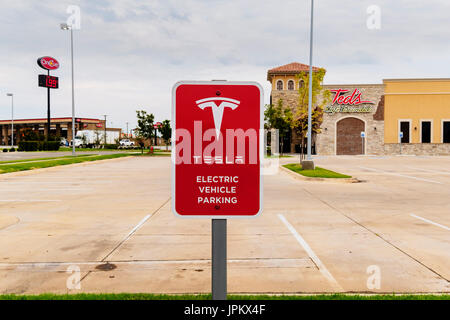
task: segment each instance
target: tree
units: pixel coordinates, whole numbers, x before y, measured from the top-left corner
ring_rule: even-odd
[[[298,103],[292,123],[292,127],[301,139],[300,154],[300,162],[304,157],[304,153],[303,151],[305,147],[308,128],[308,115],[309,93],[309,75],[307,72],[303,72],[296,76],[300,84],[298,92],[299,96]],[[321,132],[321,125],[323,121],[323,110],[325,105],[331,101],[331,95],[329,90],[324,90],[322,84],[326,71],[322,67],[317,71],[313,72],[312,79],[312,126],[311,130],[313,134],[317,134]],[[321,95],[321,99],[319,102],[318,100]],[[311,139],[313,137],[307,137]]]
[[[149,140],[151,146],[152,142],[152,138],[154,137],[154,115],[150,113],[149,115],[145,110],[139,110],[141,111],[136,111],[137,115],[137,126],[135,130],[134,130],[136,137],[142,139],[143,141],[148,140]]]
[[[96,148],[100,148],[99,147],[101,143],[101,135],[98,129],[95,129],[94,134],[94,144]]]
[[[276,106],[272,104],[266,105],[266,109],[264,113],[266,124],[267,129],[279,129],[280,145],[280,153],[283,154],[283,149],[284,137],[288,134],[292,127],[293,115],[292,111],[289,107],[285,108],[283,105],[283,100],[279,99]]]
[[[165,142],[166,146],[166,150],[167,150],[168,144],[171,138],[172,134],[172,129],[170,124],[170,120],[165,120],[161,123],[163,124],[158,128],[158,130],[161,134],[162,138]]]

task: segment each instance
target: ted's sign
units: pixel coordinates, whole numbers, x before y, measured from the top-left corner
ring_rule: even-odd
[[[260,163],[262,159],[263,129],[262,111],[263,107],[263,90],[259,84],[251,82],[237,82],[214,81],[210,82],[178,82],[173,89],[172,117],[173,121],[172,156],[173,165],[172,208],[176,215],[188,217],[218,218],[249,217],[258,215],[262,210],[262,184]]]

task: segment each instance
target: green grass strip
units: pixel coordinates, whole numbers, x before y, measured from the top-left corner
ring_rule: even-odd
[[[360,295],[354,294],[350,295],[342,294],[319,294],[317,295],[228,295],[227,300],[450,300],[450,295],[446,294],[410,294],[402,295],[390,294]],[[175,295],[138,293],[134,294],[130,293],[121,293],[119,294],[64,294],[60,295],[54,294],[26,295],[0,295],[0,300],[211,300],[211,295],[207,294],[193,295]]]
[[[291,158],[294,156],[288,155],[266,155],[265,158]]]
[[[38,169],[71,164],[78,163],[94,161],[118,158],[132,156],[135,154],[127,154],[121,153],[119,154],[100,155],[92,156],[93,155],[86,156],[82,156],[67,158],[51,160],[47,161],[37,162],[27,162],[11,164],[1,165],[0,168],[0,174],[21,171]]]
[[[12,163],[18,163],[36,161],[44,161],[57,159],[72,158],[79,157],[94,156],[91,154],[81,154],[83,155],[78,155],[72,156],[70,155],[66,156],[52,157],[42,158],[38,158],[20,159],[16,160],[0,161],[0,165]]]
[[[328,178],[351,178],[351,176],[346,175],[329,170],[319,167],[315,167],[315,169],[313,170],[303,170],[301,165],[299,164],[288,164],[283,166],[283,167],[307,177]]]

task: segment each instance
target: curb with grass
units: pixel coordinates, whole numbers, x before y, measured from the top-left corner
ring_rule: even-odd
[[[280,169],[290,175],[294,178],[299,180],[308,181],[330,182],[343,183],[357,183],[362,182],[356,178],[338,173],[325,169],[316,166],[316,170],[307,170],[303,173],[300,164],[288,164],[280,166]]]

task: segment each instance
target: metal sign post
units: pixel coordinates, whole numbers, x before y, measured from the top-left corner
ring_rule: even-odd
[[[362,153],[364,156],[365,152],[365,132],[363,131],[361,132],[362,144]]]
[[[400,132],[399,135],[399,139],[400,137],[399,142],[399,146],[400,156],[402,153],[402,146],[403,132]]]
[[[48,86],[47,91],[47,96],[48,100],[47,107],[47,140],[48,140],[50,136],[51,126],[51,122],[50,105],[50,89]],[[48,76],[50,76],[50,72],[48,69]]]
[[[212,300],[226,300],[227,296],[227,219],[212,219]]]

